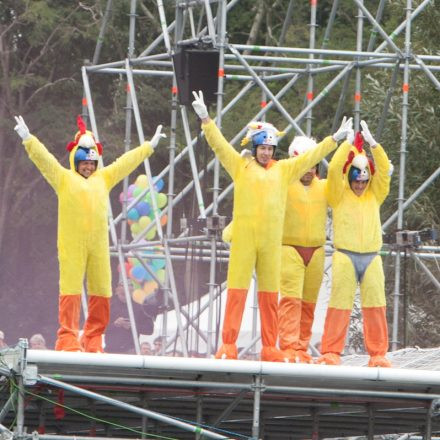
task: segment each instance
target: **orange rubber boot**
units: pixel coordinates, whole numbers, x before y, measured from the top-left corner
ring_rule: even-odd
[[[313,363],[313,359],[311,355],[307,352],[309,344],[312,334],[312,328],[314,317],[314,313],[316,304],[311,302],[303,301],[301,303],[301,319],[300,324],[299,339],[298,343],[296,347],[297,353],[297,362],[302,363]]]
[[[340,355],[337,353],[333,353],[329,352],[324,354],[316,361],[317,364],[334,365],[339,365],[341,362]]]
[[[101,353],[103,352],[102,343],[102,337],[109,322],[110,314],[110,297],[94,296],[89,296],[88,309],[88,317],[84,326],[84,333],[81,339],[81,344],[86,352]]]
[[[317,363],[323,363],[329,365],[336,365],[340,363],[340,355],[344,348],[346,336],[350,319],[351,310],[345,309],[338,309],[329,307],[327,312],[321,346],[321,350],[322,356],[318,359]]]
[[[289,297],[282,297],[279,304],[278,311],[279,341],[280,347],[282,350],[291,349],[296,347],[299,339],[300,331],[301,309],[301,301],[299,298]]]
[[[314,313],[316,304],[311,302],[301,301],[301,317],[299,337],[299,343],[297,347],[298,350],[307,351],[312,334],[312,327],[314,319]]]
[[[261,355],[261,361],[280,362],[286,362],[287,359],[284,353],[276,347],[276,345],[278,334],[278,292],[258,292],[259,307],[260,311],[262,348]]]
[[[78,339],[80,318],[81,302],[81,295],[60,295],[59,300],[59,324],[60,326],[57,332],[57,338],[55,346],[55,350],[62,351],[82,351],[80,343]]]
[[[363,316],[364,338],[366,349],[370,356],[368,367],[383,367],[387,368],[391,367],[391,363],[385,356],[388,350],[388,332],[385,307],[366,307],[362,309]]]
[[[289,362],[296,363],[296,348],[299,341],[301,313],[301,301],[299,298],[291,297],[282,297],[279,304],[278,309],[279,342],[280,349],[284,351],[285,357],[289,358]]]
[[[216,353],[215,358],[220,359],[237,359],[237,350],[236,343],[240,329],[247,295],[247,289],[234,289],[230,288],[227,293],[227,298],[222,333],[222,338],[223,344]]]

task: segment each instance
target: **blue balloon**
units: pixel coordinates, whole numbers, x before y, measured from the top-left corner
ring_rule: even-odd
[[[136,205],[135,207],[140,216],[148,216],[150,212],[150,206],[147,202],[143,201],[142,201],[137,204]]]
[[[155,185],[155,189],[158,193],[159,192],[163,189],[164,185],[164,181],[163,179],[159,179],[159,180],[155,182],[154,187]]]
[[[127,213],[127,214],[128,219],[135,221],[137,221],[139,219],[140,215],[136,208],[131,208]]]
[[[141,281],[145,279],[146,274],[149,274],[143,266],[134,266],[132,270],[132,274],[136,279]]]
[[[153,279],[152,275],[147,271],[145,271],[145,274],[143,280],[145,281],[149,281]],[[150,267],[149,267],[150,269],[152,268]]]
[[[157,271],[164,268],[166,264],[165,259],[163,258],[152,259],[152,265],[154,272],[158,272]]]

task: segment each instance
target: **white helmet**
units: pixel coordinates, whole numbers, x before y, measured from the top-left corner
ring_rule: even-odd
[[[304,136],[296,136],[293,140],[289,146],[288,153],[290,157],[295,157],[300,155],[308,151],[313,148],[317,145],[315,139]]]

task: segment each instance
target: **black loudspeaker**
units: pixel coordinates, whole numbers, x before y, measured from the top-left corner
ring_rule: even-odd
[[[179,102],[183,105],[189,105],[194,100],[192,92],[202,90],[205,102],[215,102],[217,98],[218,75],[219,63],[219,51],[214,49],[210,50],[204,50],[186,47],[182,46],[173,56],[173,62],[176,76],[178,91]]]

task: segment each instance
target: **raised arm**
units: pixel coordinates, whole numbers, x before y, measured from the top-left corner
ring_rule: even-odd
[[[22,117],[20,116],[15,118],[17,125],[13,128],[22,139],[27,153],[29,157],[39,170],[43,176],[54,189],[57,193],[62,177],[63,173],[67,171],[47,149],[35,136],[31,135],[29,130]]]
[[[376,198],[381,205],[385,199],[388,195],[390,190],[390,183],[391,179],[390,166],[391,168],[390,162],[386,153],[382,146],[380,144],[376,144],[376,146],[371,149],[374,160],[376,170],[374,176],[372,177],[371,188]]]
[[[242,159],[240,155],[224,137],[214,122],[210,118],[204,100],[202,91],[197,92],[193,91],[193,95],[195,99],[192,103],[192,105],[196,113],[202,121],[202,126],[207,142],[214,152],[223,166],[233,179],[234,179],[237,173],[240,162],[241,163]]]
[[[282,166],[287,166],[288,170],[288,181],[300,179],[307,171],[320,162],[323,158],[337,147],[337,142],[330,135],[313,148],[297,157],[294,157],[281,161]]]
[[[345,183],[343,171],[344,164],[347,160],[348,155],[352,146],[350,142],[344,141],[335,153],[329,164],[327,178],[326,194],[329,205],[333,207],[339,203],[344,189]]]
[[[123,154],[111,164],[102,169],[102,173],[107,184],[109,190],[113,187],[126,176],[129,174],[147,158],[151,156],[160,139],[167,136],[161,132],[163,125],[159,125],[156,130],[155,134],[151,140],[152,141],[146,141],[140,146]]]
[[[202,128],[208,143],[223,166],[231,177],[233,180],[236,176],[239,168],[239,166],[243,159],[241,156],[224,137],[221,132],[213,121],[209,119],[209,122],[202,124]]]
[[[366,122],[362,120],[361,123],[362,131],[362,135],[364,139],[369,145],[374,159],[375,173],[372,177],[371,182],[371,188],[378,202],[382,204],[389,192],[390,188],[390,168],[391,166],[387,155],[381,145],[376,142],[371,133]]]
[[[349,130],[352,130],[352,118],[347,119],[345,115],[338,130],[331,136],[326,137],[323,141],[313,148],[298,157],[287,160],[289,168],[289,173],[288,177],[289,181],[301,178],[307,171],[321,161],[323,158],[337,147],[337,142],[345,138]]]

